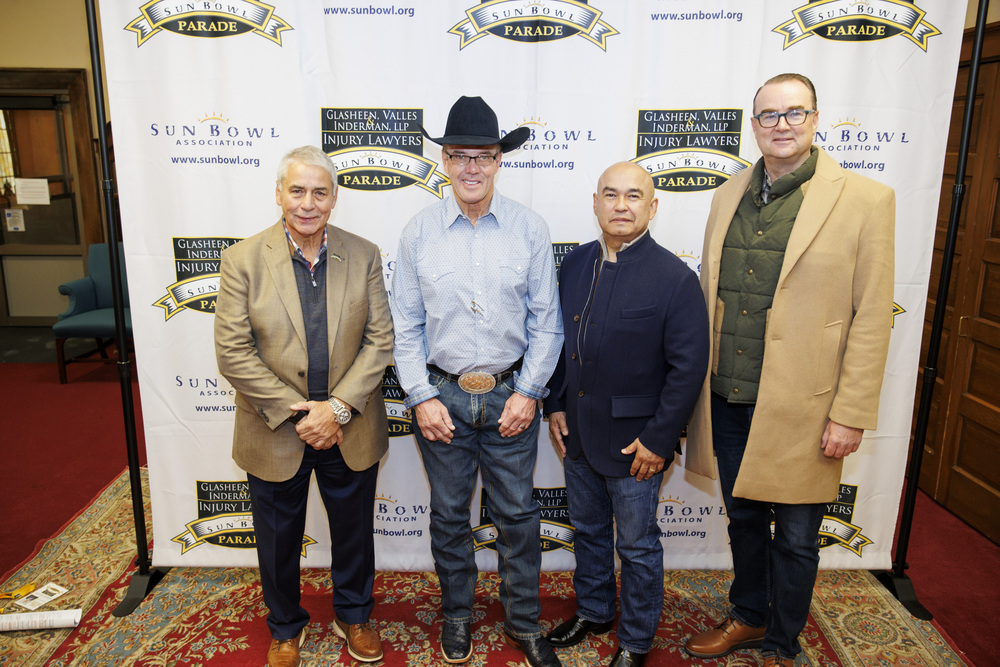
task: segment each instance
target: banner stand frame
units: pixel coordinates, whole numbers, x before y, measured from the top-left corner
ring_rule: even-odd
[[[115,338],[119,359],[117,365],[120,381],[129,475],[137,546],[136,564],[138,571],[132,577],[124,597],[111,614],[116,617],[129,616],[170,568],[151,568],[142,491],[134,407],[131,384],[132,368],[128,350],[125,325],[123,289],[120,270],[121,266],[119,228],[114,219],[115,213],[106,127],[107,120],[104,104],[103,77],[101,64],[95,4],[94,0],[86,0],[86,7],[99,142],[99,152],[103,177],[102,184],[104,208],[106,214],[113,307],[115,320]]]
[[[933,616],[917,599],[913,583],[904,572],[910,567],[906,561],[933,393],[936,384],[938,356],[941,341],[962,205],[965,193],[965,178],[975,101],[989,0],[979,0],[970,64],[970,70],[961,132],[955,181],[952,187],[952,200],[933,320],[928,348],[927,359],[923,374],[918,412],[906,481],[906,487],[892,570],[876,573],[876,577],[900,602],[913,616],[921,620],[932,620]]]

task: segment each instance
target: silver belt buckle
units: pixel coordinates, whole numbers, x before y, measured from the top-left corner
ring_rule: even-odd
[[[475,395],[488,393],[493,390],[496,385],[496,380],[494,376],[485,372],[468,372],[459,376],[458,383],[459,387],[467,393]]]

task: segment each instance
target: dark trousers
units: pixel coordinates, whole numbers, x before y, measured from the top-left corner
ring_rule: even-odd
[[[729,522],[730,545],[734,564],[734,578],[729,594],[733,616],[748,625],[767,627],[761,650],[791,657],[801,652],[798,636],[806,624],[819,561],[818,532],[827,506],[823,503],[794,505],[764,502],[733,497],[733,489],[745,449],[754,410],[753,406],[730,404],[723,398],[713,394],[711,398],[713,437],[719,468],[719,478]],[[771,531],[772,518],[774,522],[773,539]]]
[[[294,638],[309,621],[309,615],[300,604],[301,595],[299,573],[310,479],[313,472],[327,513],[331,538],[331,571],[333,586],[333,606],[338,618],[349,625],[367,622],[373,607],[374,557],[373,521],[378,464],[360,473],[346,466],[338,446],[320,452],[307,445],[301,466],[291,479],[281,482],[268,482],[249,474],[248,478],[263,596],[269,611],[267,623],[275,640]]]

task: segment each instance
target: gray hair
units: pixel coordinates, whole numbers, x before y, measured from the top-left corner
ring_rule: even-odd
[[[279,186],[284,183],[290,164],[299,163],[304,165],[320,167],[328,172],[332,181],[335,194],[337,189],[337,169],[327,154],[315,146],[307,145],[290,150],[280,161],[277,170],[277,179]]]

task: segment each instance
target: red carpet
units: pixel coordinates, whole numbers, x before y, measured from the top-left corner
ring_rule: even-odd
[[[0,574],[7,572],[27,559],[34,553],[39,542],[49,538],[74,517],[127,467],[121,393],[117,369],[114,365],[78,364],[68,367],[69,384],[59,385],[56,364],[2,363],[0,367],[0,401],[7,416],[0,441],[4,490],[0,498]],[[145,464],[137,382],[133,382],[141,462]]]
[[[0,443],[4,474],[4,492],[0,497],[0,573],[8,572],[33,555],[39,542],[53,536],[127,466],[118,372],[113,366],[81,365],[69,366],[70,384],[59,385],[54,364],[4,363],[0,365],[0,396],[9,411]],[[983,667],[997,663],[992,646],[992,620],[1000,614],[1000,549],[920,492],[909,551],[910,571],[919,600],[934,614],[936,622],[966,654],[969,662]],[[142,423],[137,415],[142,460]],[[138,414],[138,389],[133,390]]]

